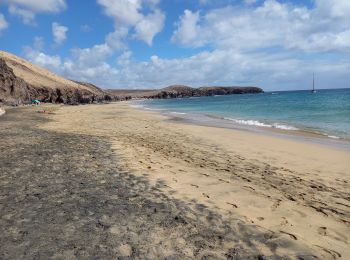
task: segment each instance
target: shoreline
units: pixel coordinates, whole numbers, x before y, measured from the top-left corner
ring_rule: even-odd
[[[141,103],[146,100],[137,100],[133,101],[129,101],[131,107],[136,109],[158,113],[168,117],[172,120],[177,121],[182,121],[183,123],[204,126],[231,129],[241,131],[246,131],[258,134],[298,141],[324,145],[325,146],[332,147],[341,150],[350,151],[350,140],[329,134],[318,132],[312,130],[300,129],[289,125],[285,127],[295,128],[293,129],[284,129],[284,124],[277,123],[283,127],[277,128],[272,126],[270,127],[238,123],[239,120],[229,118],[205,113],[185,112],[180,112],[148,106]],[[254,120],[246,120],[247,122],[252,121],[256,122]],[[264,123],[258,123],[264,125]]]

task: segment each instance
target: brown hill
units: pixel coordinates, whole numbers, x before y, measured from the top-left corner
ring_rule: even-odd
[[[39,66],[33,64],[12,54],[0,50],[0,103],[14,105],[28,103],[35,99],[45,102],[70,104],[87,103],[106,101],[126,100],[134,98],[154,98],[158,99],[169,98],[175,98],[199,96],[206,96],[236,94],[253,93],[259,93],[264,91],[262,89],[254,87],[222,87],[218,86],[210,87],[193,88],[188,86],[180,85],[174,85],[161,89],[135,90],[126,89],[122,90],[111,89],[109,90],[103,90],[93,84],[69,80],[59,76]]]
[[[39,66],[33,64],[12,54],[0,50],[0,102],[11,104],[17,104],[29,102],[33,99],[38,99],[45,102],[62,103],[88,103],[105,99],[105,92],[99,88],[91,84],[76,82],[63,78]]]

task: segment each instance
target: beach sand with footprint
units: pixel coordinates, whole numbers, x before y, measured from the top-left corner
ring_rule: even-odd
[[[350,258],[349,236],[350,232],[349,171],[349,153],[324,146],[228,129],[191,125],[154,113],[137,110],[124,103],[101,106],[85,106],[77,117],[74,107],[63,107],[52,117],[53,121],[42,125],[42,129],[84,134],[107,138],[111,143],[121,169],[131,172],[137,176],[142,176],[163,193],[183,202],[193,210],[210,209],[225,219],[237,230],[237,222],[271,233],[271,238],[282,238],[293,244],[283,249],[278,246],[273,250],[267,250],[269,242],[260,241],[256,247],[266,256],[272,256],[277,252],[286,255],[295,255],[296,249],[294,244],[308,248],[313,255],[323,259]],[[70,119],[65,118],[67,114],[72,115]]]

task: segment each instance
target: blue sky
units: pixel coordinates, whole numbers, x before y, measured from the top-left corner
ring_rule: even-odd
[[[272,0],[45,0],[0,0],[0,49],[13,53],[68,78],[94,83],[103,88],[157,88],[175,84],[184,84],[194,86],[217,85],[249,85],[259,86],[267,90],[308,89],[311,85],[313,71],[316,76],[317,88],[339,88],[350,87],[350,0],[296,0],[292,1]]]

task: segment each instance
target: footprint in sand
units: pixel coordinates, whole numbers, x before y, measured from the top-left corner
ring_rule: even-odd
[[[297,240],[297,237],[293,234],[283,231],[280,231],[280,233],[288,235],[295,240]]]
[[[207,198],[211,198],[210,197],[208,194],[204,193],[202,193],[203,196]]]
[[[282,217],[282,220],[280,224],[281,226],[285,226],[290,223],[289,222],[285,217],[284,217]]]
[[[275,201],[271,207],[272,212],[273,211],[280,206],[281,200],[280,201],[279,199]]]
[[[242,186],[249,189],[254,191],[256,190],[252,187],[248,186]]]
[[[235,204],[228,202],[226,202],[227,204],[233,206],[234,208],[238,208],[239,207]]]
[[[326,236],[327,234],[327,228],[325,227],[319,227],[317,231],[319,232],[317,233],[323,236]]]
[[[324,251],[331,255],[333,259],[341,258],[341,254],[338,252],[331,249],[327,249],[321,246],[317,245],[315,245],[315,246],[320,248]]]
[[[194,187],[199,188],[199,186],[194,184],[189,184]]]
[[[174,180],[177,184],[178,180],[174,178],[173,178],[173,182]]]
[[[201,174],[204,176],[209,177],[209,175],[204,173]]]
[[[229,181],[219,178],[218,180],[226,183],[231,183]]]

